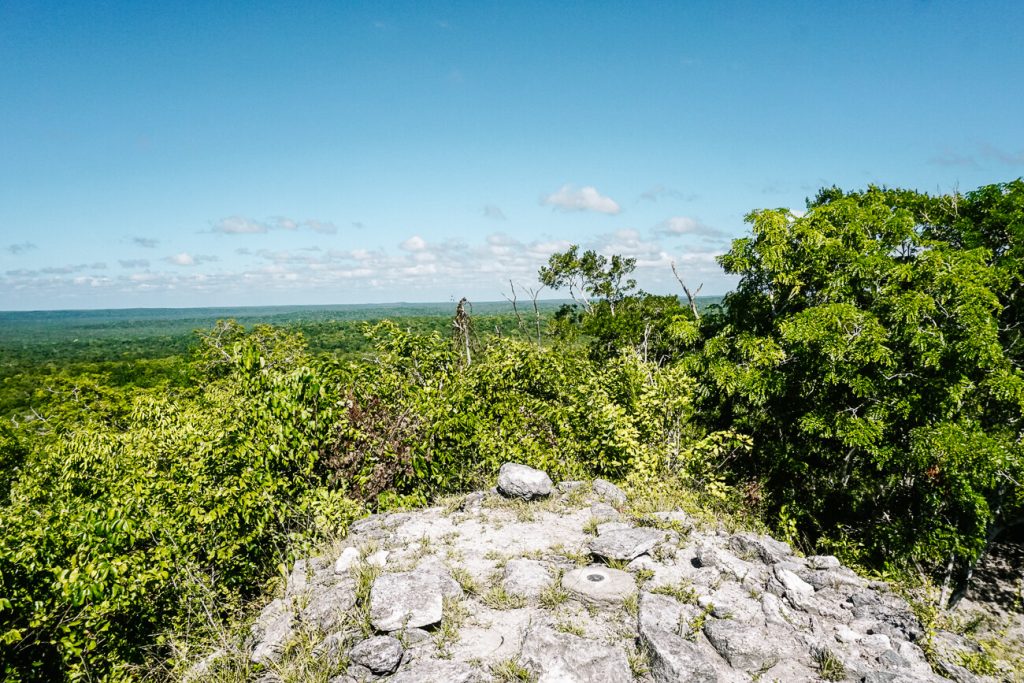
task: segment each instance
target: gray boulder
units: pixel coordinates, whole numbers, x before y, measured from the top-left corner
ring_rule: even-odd
[[[443,606],[443,593],[440,579],[436,574],[418,571],[381,575],[373,583],[370,593],[370,617],[373,627],[379,631],[393,631],[405,628],[415,628],[432,625],[441,621]]]
[[[613,529],[590,541],[589,548],[593,555],[601,558],[625,561],[629,561],[653,549],[664,537],[664,532],[647,527]]]
[[[404,650],[400,642],[395,638],[388,636],[376,636],[363,641],[356,645],[349,654],[353,663],[366,667],[374,674],[381,675],[393,673],[401,663]]]
[[[500,467],[497,486],[498,492],[507,497],[531,500],[547,497],[551,494],[553,486],[551,479],[545,472],[524,465],[513,463],[506,463]]]
[[[548,628],[542,627],[530,630],[523,644],[519,662],[534,675],[536,683],[587,683],[598,681],[610,683],[631,682],[633,678],[629,664],[624,652],[618,647],[585,639],[571,634],[557,632]]]

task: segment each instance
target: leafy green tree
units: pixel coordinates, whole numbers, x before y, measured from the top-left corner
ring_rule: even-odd
[[[636,268],[636,259],[614,255],[608,258],[590,249],[580,254],[578,245],[572,245],[566,252],[553,254],[549,259],[548,264],[539,270],[539,281],[545,286],[554,289],[568,288],[571,296],[583,306],[587,312],[592,312],[594,307],[593,299],[600,299],[608,303],[610,315],[615,315],[617,305],[636,288],[636,280],[628,277]]]
[[[980,189],[977,203],[961,204],[960,222],[939,231],[935,222],[950,199],[877,188],[847,195],[834,188],[821,192],[802,218],[782,209],[756,211],[747,216],[753,235],[737,240],[719,260],[726,272],[741,276],[737,290],[726,297],[724,312],[706,318],[709,334],[702,350],[687,362],[701,380],[702,413],[754,437],[755,449],[738,466],[738,475],[760,479],[773,499],[775,512],[798,529],[809,545],[831,547],[876,564],[918,562],[961,575],[984,550],[994,531],[1021,520],[1024,465],[1021,437],[1024,380],[1004,345],[1005,277],[993,264],[993,251],[972,241],[937,239],[954,227],[957,234],[967,234],[964,214],[976,223],[1020,215]]]

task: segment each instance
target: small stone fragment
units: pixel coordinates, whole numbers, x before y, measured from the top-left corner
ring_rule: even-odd
[[[513,463],[506,463],[499,469],[498,483],[497,488],[499,493],[510,498],[519,498],[527,501],[550,496],[553,486],[550,477],[544,472],[524,465]]]
[[[334,566],[334,570],[336,574],[342,574],[348,571],[359,559],[360,553],[355,547],[349,547],[344,549],[337,559]]]
[[[366,561],[369,565],[382,568],[386,565],[390,552],[387,550],[380,550],[366,557]]]
[[[613,530],[601,535],[590,541],[589,546],[592,553],[600,558],[629,561],[651,550],[665,536],[663,531],[646,527]]]
[[[404,649],[398,640],[390,636],[376,636],[363,641],[358,644],[352,649],[350,656],[353,662],[366,667],[375,674],[380,675],[389,674],[395,671],[401,662]]]
[[[823,570],[839,568],[841,565],[840,561],[835,557],[830,555],[816,555],[806,557],[807,565],[814,569]]]

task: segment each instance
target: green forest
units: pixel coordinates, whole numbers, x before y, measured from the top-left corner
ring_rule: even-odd
[[[566,301],[497,306],[443,305],[431,310],[262,311],[252,317],[210,321],[211,312],[169,319],[137,311],[103,321],[81,314],[5,314],[0,341],[0,672],[9,681],[158,680],[180,637],[210,627],[196,615],[214,605],[216,620],[235,620],[273,586],[283,566],[369,512],[429,504],[442,496],[490,486],[500,465],[511,460],[547,470],[555,480],[601,476],[630,488],[746,516],[806,553],[829,553],[865,571],[892,577],[927,575],[949,600],[964,588],[989,545],[1024,521],[1024,181],[1018,180],[945,196],[873,186],[856,192],[827,187],[807,201],[806,212],[764,208],[747,214],[748,231],[717,260],[739,283],[723,298],[657,295],[636,288],[633,259],[572,248],[552,256],[537,277]]]

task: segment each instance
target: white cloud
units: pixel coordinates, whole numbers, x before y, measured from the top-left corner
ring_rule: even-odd
[[[212,228],[212,232],[231,235],[248,234],[260,234],[275,230],[295,231],[305,229],[324,234],[337,234],[337,228],[332,222],[314,219],[299,220],[284,216],[276,216],[266,221],[261,221],[243,216],[235,215],[216,222]]]
[[[249,234],[266,233],[269,229],[266,224],[251,219],[236,215],[222,219],[213,225],[212,231],[225,234]]]
[[[175,265],[182,266],[191,266],[209,262],[214,262],[218,260],[218,257],[213,255],[192,255],[186,252],[182,252],[165,258],[167,261]]]
[[[677,216],[669,218],[655,226],[654,231],[657,234],[673,237],[685,235],[691,235],[704,237],[717,238],[725,237],[725,234],[718,230],[706,225],[699,220],[695,218],[687,216]]]
[[[149,266],[149,261],[146,259],[124,259],[119,261],[120,266],[124,268],[145,268]]]
[[[610,215],[615,215],[621,212],[621,206],[609,197],[602,195],[592,186],[587,186],[577,189],[571,185],[565,185],[556,192],[542,198],[541,203],[555,208],[563,212],[578,211],[593,211]]]
[[[419,252],[425,250],[427,247],[427,243],[419,235],[415,235],[405,240],[399,245],[401,249],[410,252]]]
[[[159,244],[159,240],[153,238],[149,238],[145,237],[136,236],[132,238],[132,243],[136,246],[147,248],[156,248]]]

